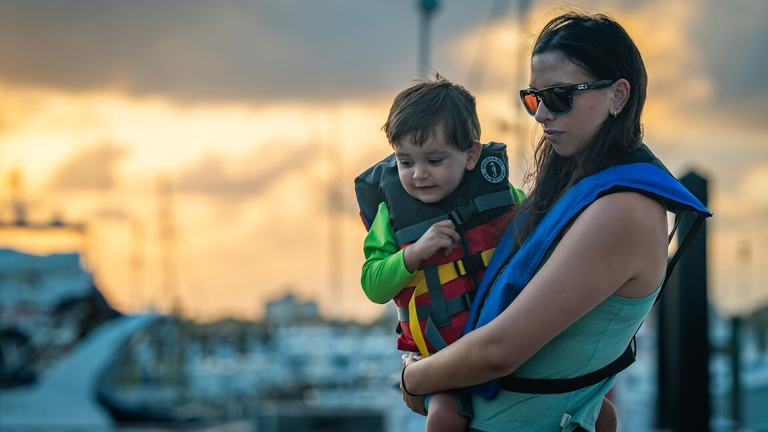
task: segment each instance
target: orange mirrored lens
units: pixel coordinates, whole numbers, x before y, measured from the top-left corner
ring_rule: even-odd
[[[525,94],[523,97],[523,102],[527,110],[531,115],[535,115],[538,108],[538,104],[539,102],[537,97],[533,94]]]

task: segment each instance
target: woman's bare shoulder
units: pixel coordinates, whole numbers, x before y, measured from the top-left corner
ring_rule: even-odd
[[[640,193],[636,192],[618,192],[603,196],[595,201],[590,207],[594,210],[590,212],[584,212],[591,216],[599,219],[612,218],[621,225],[630,228],[636,227],[641,229],[647,224],[644,222],[657,223],[660,221],[666,221],[666,213],[664,208],[660,201]]]
[[[667,253],[667,237],[668,233],[667,214],[663,206],[658,200],[636,192],[621,192],[604,196],[594,202],[584,213],[586,227],[583,233],[591,233],[603,239],[603,244],[609,248],[609,252],[623,257],[622,265],[626,266],[631,276],[627,282],[617,290],[616,294],[629,297],[642,297],[653,291],[658,285],[666,267]]]

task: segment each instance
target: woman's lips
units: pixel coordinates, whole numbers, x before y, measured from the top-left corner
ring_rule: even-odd
[[[548,141],[552,141],[564,133],[563,132],[558,130],[546,129],[544,129],[545,137]]]

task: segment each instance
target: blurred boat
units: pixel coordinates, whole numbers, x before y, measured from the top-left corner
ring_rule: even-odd
[[[45,255],[34,255],[10,249],[0,249],[0,388],[31,383],[37,375],[101,324],[120,316],[119,312],[110,307],[93,282],[93,275],[82,268],[80,255],[76,253],[64,253]]]
[[[122,316],[103,324],[94,330],[64,357],[40,374],[35,383],[12,388],[0,389],[0,430],[23,430],[37,428],[43,430],[47,427],[70,427],[85,430],[109,430],[114,428],[116,424],[115,420],[108,410],[99,402],[97,392],[99,381],[104,373],[118,358],[124,347],[135,333],[148,326],[160,318],[157,314],[148,314],[133,316]]]

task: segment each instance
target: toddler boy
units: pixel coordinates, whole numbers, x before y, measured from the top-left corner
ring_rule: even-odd
[[[368,298],[378,304],[394,300],[398,307],[400,337],[397,343],[398,349],[426,357],[456,340],[462,333],[477,284],[503,231],[508,212],[524,199],[524,194],[509,184],[506,147],[500,143],[481,144],[479,121],[474,97],[464,88],[439,76],[434,80],[417,82],[397,95],[392,105],[384,130],[395,152],[360,175],[355,181],[357,197],[363,221],[369,231],[364,243],[365,262],[362,269],[361,284]],[[463,431],[468,428],[467,405],[450,392],[441,392],[428,399],[427,431]]]

